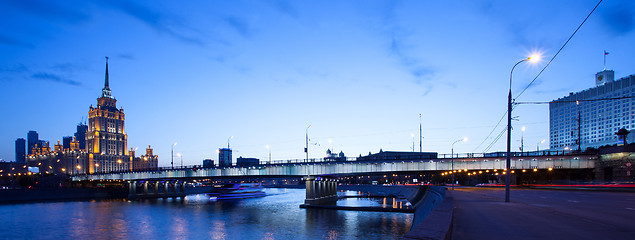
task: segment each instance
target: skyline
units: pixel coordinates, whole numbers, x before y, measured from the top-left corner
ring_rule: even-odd
[[[0,159],[14,161],[14,139],[25,138],[29,130],[39,131],[40,137],[53,143],[74,133],[76,124],[86,118],[89,106],[96,105],[104,80],[105,56],[109,56],[110,88],[126,114],[126,130],[129,148],[152,146],[159,157],[159,166],[169,166],[171,144],[178,142],[173,152],[182,154],[185,165],[200,165],[205,157],[218,161],[217,149],[226,146],[230,137],[234,157],[254,157],[268,161],[269,145],[273,160],[304,159],[305,128],[314,144],[309,147],[310,158],[324,157],[329,144],[335,152],[342,151],[350,157],[383,151],[411,151],[412,143],[418,151],[419,114],[422,114],[423,150],[449,154],[451,142],[468,136],[469,141],[454,145],[454,152],[481,152],[493,139],[477,147],[505,113],[509,74],[513,64],[536,51],[542,53],[543,62],[519,65],[514,72],[513,95],[517,95],[536,75],[598,2],[594,1],[511,3],[500,1],[484,3],[460,2],[291,2],[277,1],[251,2],[198,2],[190,5],[161,2],[151,6],[141,2],[109,1],[86,2],[74,1],[60,3],[8,1],[0,4],[9,13],[3,17],[7,31],[0,34],[0,90],[3,116],[0,138]],[[635,35],[634,3],[626,1],[603,2],[558,57],[518,101],[550,101],[594,86],[594,74],[603,68],[603,51],[608,51],[607,68],[615,70],[616,80],[635,73],[635,67],[629,61],[635,50],[630,41]],[[519,149],[522,125],[526,127],[524,134],[525,148],[532,151],[543,138],[542,150],[549,147],[548,105],[520,105],[514,112],[512,151]],[[505,139],[498,141],[489,152],[505,150]],[[503,123],[492,133],[492,139],[505,127]]]

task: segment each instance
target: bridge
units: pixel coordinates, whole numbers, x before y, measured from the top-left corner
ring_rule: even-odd
[[[307,188],[305,204],[312,205],[317,205],[337,200],[337,177],[354,175],[395,173],[404,172],[427,172],[448,173],[453,170],[462,171],[484,171],[491,170],[495,172],[506,168],[506,157],[500,154],[487,156],[476,156],[469,154],[464,157],[456,158],[454,154],[448,158],[445,154],[435,159],[417,159],[357,161],[357,159],[346,159],[346,161],[329,161],[319,160],[278,162],[247,167],[225,167],[203,168],[192,167],[177,169],[162,169],[150,171],[110,173],[79,175],[74,176],[72,181],[124,181],[128,183],[129,198],[170,198],[182,197],[186,195],[185,186],[188,182],[198,179],[223,178],[253,178],[300,177],[304,179]],[[540,169],[588,169],[595,168],[596,155],[548,155],[534,156],[522,155],[511,157],[511,169],[525,170],[532,169],[536,171]]]
[[[350,159],[341,162],[317,160],[311,161],[282,162],[246,167],[225,167],[203,168],[192,167],[176,169],[164,169],[148,171],[107,173],[80,175],[73,176],[73,181],[96,180],[120,180],[129,181],[133,180],[184,179],[194,179],[236,177],[284,177],[325,176],[354,175],[380,173],[415,172],[445,172],[453,170],[500,170],[506,168],[506,157],[497,155],[493,157],[466,155],[471,157],[450,158],[446,155],[440,155],[437,159],[414,159],[375,161],[357,161]],[[551,169],[594,169],[597,155],[552,155],[526,156],[512,156],[511,161],[511,169]]]

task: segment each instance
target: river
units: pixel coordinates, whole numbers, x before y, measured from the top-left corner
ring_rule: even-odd
[[[191,195],[182,200],[151,200],[133,201],[123,200],[39,203],[0,205],[0,239],[190,239],[279,239],[283,240],[300,239],[398,239],[411,229],[413,214],[399,213],[344,211],[321,209],[302,209],[298,207],[304,201],[305,189],[266,189],[267,197],[224,201],[211,201],[204,195]],[[337,203],[349,205],[398,205],[385,200],[347,199]]]

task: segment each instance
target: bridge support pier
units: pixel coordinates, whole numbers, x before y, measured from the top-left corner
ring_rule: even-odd
[[[331,179],[320,177],[309,176],[305,177],[306,191],[305,204],[310,205],[331,204],[336,202],[338,198],[337,193],[337,182],[335,179]]]
[[[139,199],[162,198],[172,198],[185,197],[185,181],[171,180],[173,181],[164,180],[163,192],[161,192],[159,186],[162,181],[160,180],[144,180],[141,184],[142,188],[142,192],[140,193],[137,192],[137,185],[139,185],[139,180],[132,180],[128,182],[129,192],[128,199]]]

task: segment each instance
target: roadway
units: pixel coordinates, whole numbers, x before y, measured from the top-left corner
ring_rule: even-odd
[[[455,208],[453,222],[452,239],[485,239],[489,240],[498,239],[635,239],[635,193],[629,192],[608,192],[512,189],[509,203],[504,202],[504,188],[456,188],[455,192],[451,190],[446,191],[453,196]]]

